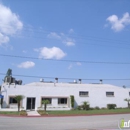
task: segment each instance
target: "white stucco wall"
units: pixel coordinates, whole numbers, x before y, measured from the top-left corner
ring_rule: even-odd
[[[108,103],[109,104],[116,104],[118,108],[119,107],[127,107],[127,102],[124,101],[125,98],[130,98],[129,95],[130,89],[126,88],[123,88],[111,85],[105,84],[77,84],[59,83],[55,83],[57,84],[52,83],[48,83],[36,82],[38,83],[33,83],[25,85],[9,85],[11,86],[4,84],[2,85],[2,89],[1,91],[4,96],[4,102],[3,107],[7,107],[6,106],[9,102],[9,96],[22,95],[26,96],[25,97],[23,100],[22,104],[24,108],[25,109],[26,109],[26,105],[27,97],[35,97],[36,99],[35,109],[36,109],[41,106],[41,97],[52,97],[52,104],[47,106],[50,107],[47,109],[68,109],[66,110],[71,109],[70,104],[70,100],[69,103],[66,105],[60,105],[56,102],[58,102],[58,97],[64,97],[68,98],[69,101],[70,99],[70,95],[74,95],[75,101],[75,107],[82,104],[84,100],[85,101],[88,101],[90,105],[90,107],[95,107],[97,106],[101,108],[102,107],[106,107]],[[89,92],[89,96],[87,97],[80,97],[79,95],[79,91],[87,91]],[[108,97],[106,96],[106,92],[114,92],[114,96],[112,97]]]

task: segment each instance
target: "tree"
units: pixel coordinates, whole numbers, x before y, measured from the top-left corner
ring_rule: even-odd
[[[42,104],[44,104],[44,109],[46,113],[47,104],[51,103],[50,102],[49,100],[44,100],[43,99]]]
[[[89,105],[87,101],[84,101],[82,106],[84,110],[85,110],[89,109]]]
[[[128,104],[128,108],[130,108],[130,99],[126,99],[128,98],[124,99],[124,102],[125,100]]]
[[[14,99],[17,101],[18,109],[18,113],[20,110],[20,106],[21,100],[25,97],[21,95],[17,95],[17,97],[16,95]]]

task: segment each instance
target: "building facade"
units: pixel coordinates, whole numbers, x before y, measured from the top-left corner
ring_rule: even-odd
[[[43,105],[41,104],[42,100],[46,100],[45,99],[49,100],[49,104],[47,105],[47,109],[50,110],[68,110],[72,109],[70,96],[73,95],[74,97],[74,106],[75,108],[80,105],[82,105],[84,101],[90,102],[89,103],[90,107],[95,107],[97,106],[101,108],[103,107],[107,108],[107,104],[116,104],[117,107],[127,107],[127,102],[124,101],[125,98],[130,98],[130,89],[111,85],[107,84],[101,84],[103,83],[97,84],[82,84],[81,82],[77,83],[78,82],[70,83],[59,83],[57,82],[53,83],[51,82],[47,83],[42,81],[40,82],[35,82],[28,84],[25,85],[21,85],[13,83],[9,84],[10,83],[3,83],[1,87],[1,95],[3,96],[2,101],[2,108],[9,108],[13,109],[17,108],[17,103],[15,99],[13,98],[17,95],[23,95],[24,97],[22,101],[21,102],[21,108],[24,110],[34,110],[43,109]]]

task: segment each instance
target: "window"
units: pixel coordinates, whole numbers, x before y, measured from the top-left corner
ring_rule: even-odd
[[[58,104],[67,104],[67,98],[58,98]]]
[[[52,98],[42,98],[42,101],[47,100],[48,100],[50,105],[52,102]]]
[[[113,96],[114,96],[114,92],[106,92],[106,96],[109,96],[107,97],[111,96],[110,97]]]
[[[87,91],[80,91],[79,94],[79,96],[89,96],[89,92]]]
[[[16,104],[17,102],[14,97],[9,97],[9,104]]]
[[[130,93],[129,91],[129,95],[130,97]]]

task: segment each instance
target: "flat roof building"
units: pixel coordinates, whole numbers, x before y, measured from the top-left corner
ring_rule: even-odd
[[[50,103],[47,105],[47,109],[50,110],[68,110],[72,109],[71,104],[71,100],[70,96],[73,95],[74,97],[74,108],[75,108],[80,105],[82,105],[84,101],[90,102],[89,103],[90,107],[95,107],[97,106],[101,108],[103,107],[107,108],[107,104],[116,104],[117,107],[128,107],[126,102],[123,100],[126,98],[130,98],[130,89],[107,84],[100,83],[98,84],[82,84],[80,79],[79,81],[81,82],[65,83],[58,83],[58,81],[55,82],[44,82],[44,80],[40,80],[40,82],[34,82],[29,84],[21,85],[13,83],[10,84],[6,82],[2,84],[1,89],[1,95],[3,95],[4,96],[2,100],[2,108],[11,108],[13,109],[17,108],[17,103],[15,99],[14,101],[14,97],[17,95],[23,95],[24,97],[21,103],[21,108],[25,110],[34,110],[43,109],[43,107],[41,104],[42,100],[48,99]],[[54,79],[58,80],[58,78]]]

